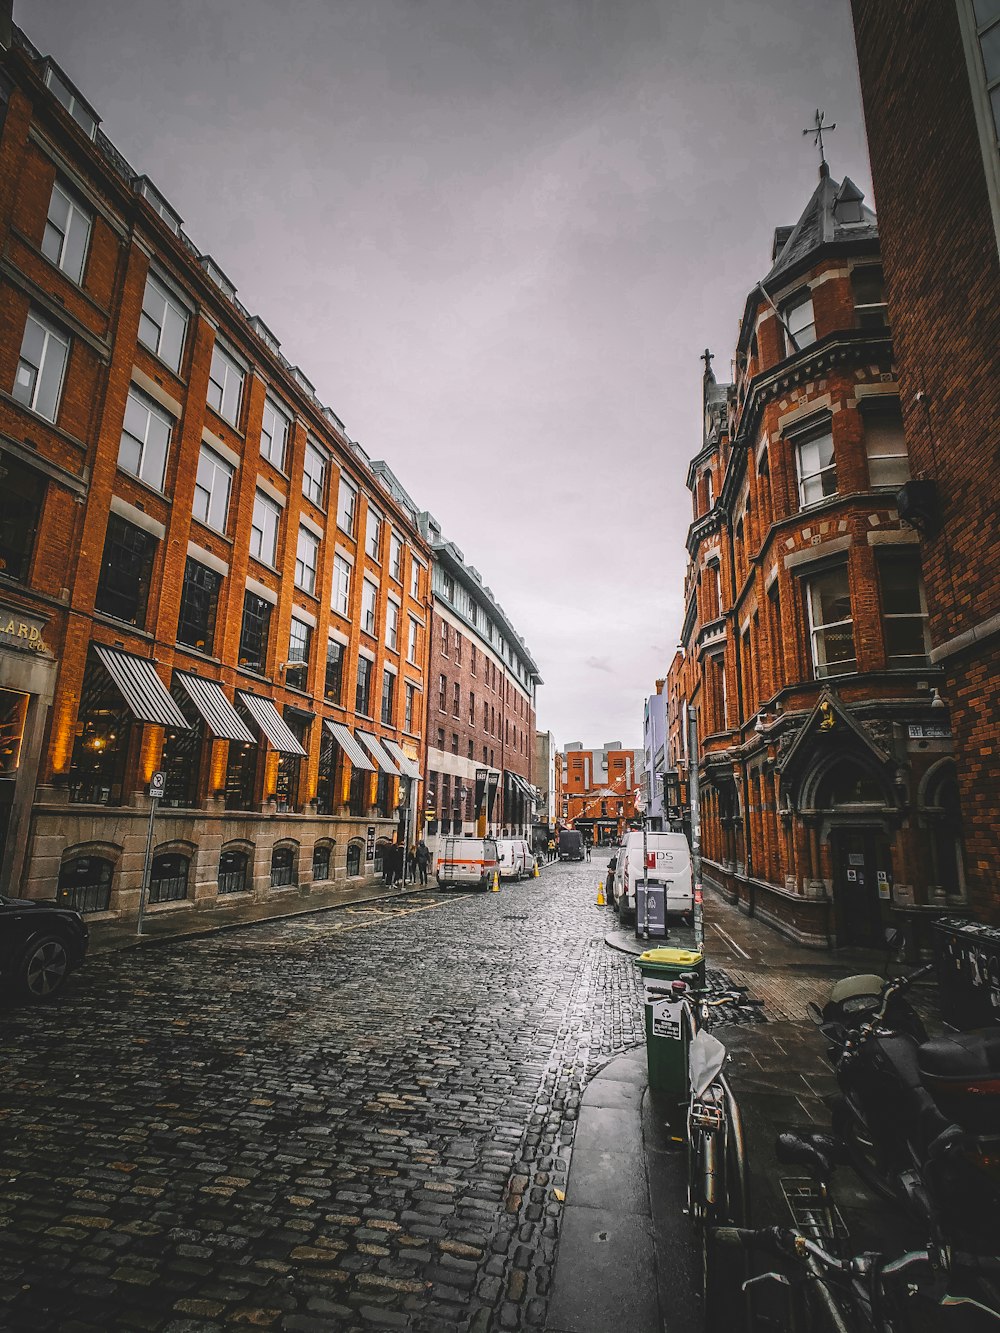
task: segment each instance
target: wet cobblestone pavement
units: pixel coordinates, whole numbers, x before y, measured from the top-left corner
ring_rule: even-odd
[[[421,894],[146,949],[93,957],[52,1008],[1,1011],[4,1071],[0,1103],[0,1296],[3,1328],[87,1333],[115,1329],[194,1333],[244,1325],[299,1333],[383,1329],[426,1332],[542,1329],[580,1092],[587,1079],[611,1057],[643,1041],[633,960],[603,945],[609,912],[594,905],[598,867],[555,865],[535,880],[486,895]]]

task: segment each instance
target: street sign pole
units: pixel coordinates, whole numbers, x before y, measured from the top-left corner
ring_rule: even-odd
[[[149,787],[150,805],[143,873],[140,891],[137,925],[137,936],[142,935],[146,901],[150,877],[156,811],[165,789],[165,775],[161,770],[152,774]]]

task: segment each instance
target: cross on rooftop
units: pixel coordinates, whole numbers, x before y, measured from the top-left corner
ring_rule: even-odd
[[[711,371],[711,362],[714,358],[714,353],[713,355],[707,347],[700,357],[705,363],[705,372],[707,376]]]
[[[819,109],[815,110],[815,122],[813,126],[802,131],[804,135],[812,134],[814,138],[814,145],[819,148],[821,167],[826,165],[824,152],[823,133],[831,131],[837,128],[836,123],[824,125],[825,113]]]

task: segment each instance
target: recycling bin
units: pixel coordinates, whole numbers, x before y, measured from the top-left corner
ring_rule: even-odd
[[[687,1070],[688,1025],[683,1001],[674,997],[670,983],[682,978],[684,973],[697,973],[699,986],[705,986],[705,961],[702,953],[678,948],[661,947],[647,950],[637,960],[645,995],[645,1019],[648,1077],[651,1090],[674,1103],[686,1102],[688,1085]]]
[[[934,922],[934,956],[940,992],[942,1018],[952,1026],[964,1030],[1000,1024],[1000,929],[962,918],[945,918]]]

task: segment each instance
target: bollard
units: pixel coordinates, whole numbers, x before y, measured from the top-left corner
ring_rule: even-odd
[[[533,863],[533,878],[540,878],[539,866],[536,858]]]
[[[597,906],[605,906],[606,904],[603,881],[599,881],[597,895]]]

